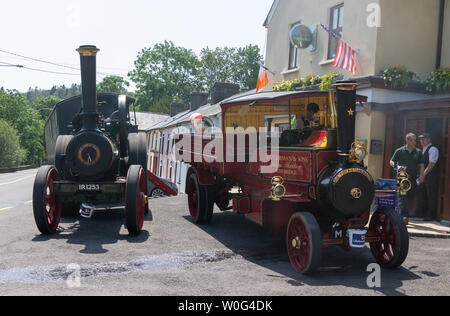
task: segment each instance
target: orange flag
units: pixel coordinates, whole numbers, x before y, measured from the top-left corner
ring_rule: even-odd
[[[266,69],[264,67],[260,67],[260,70],[257,83],[256,92],[257,92],[260,90],[269,83],[269,82]]]

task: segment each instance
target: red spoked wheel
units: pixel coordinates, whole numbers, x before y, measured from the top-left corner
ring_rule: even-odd
[[[197,177],[195,173],[191,173],[188,179],[187,186],[188,204],[190,215],[194,223],[201,223],[203,215],[205,211],[205,198],[204,200],[205,195],[204,188],[200,185]]]
[[[139,165],[132,165],[129,169],[127,177],[125,200],[125,215],[126,227],[130,235],[139,235],[142,230],[144,222],[147,196],[146,195],[146,179],[144,169]]]
[[[192,219],[194,223],[199,224],[206,224],[210,222],[212,218],[214,202],[213,199],[213,190],[206,186],[200,185],[197,175],[195,173],[191,173],[187,181],[186,192],[188,196],[188,205],[190,214]]]
[[[377,262],[384,268],[397,268],[405,261],[409,251],[409,238],[407,229],[401,216],[394,209],[380,209],[374,213],[370,222],[368,234],[369,237],[378,237],[381,239],[376,242],[370,243],[371,250]]]
[[[287,241],[287,249],[290,261],[295,270],[303,274],[307,274],[311,273],[317,269],[321,261],[322,255],[322,238],[320,228],[316,220],[312,214],[304,212],[299,213],[295,213],[291,218],[288,225],[286,243]]]
[[[61,218],[62,208],[62,203],[57,201],[54,190],[54,182],[60,180],[58,172],[54,166],[44,166],[39,169],[35,179],[33,190],[33,212],[36,224],[40,232],[45,235],[54,234],[57,230]]]

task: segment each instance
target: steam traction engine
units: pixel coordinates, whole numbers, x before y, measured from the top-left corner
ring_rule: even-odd
[[[192,165],[188,173],[186,189],[190,214],[194,223],[205,224],[211,221],[214,203],[222,210],[229,209],[264,227],[270,228],[275,234],[285,233],[288,254],[293,268],[304,274],[314,271],[320,265],[323,245],[341,245],[347,249],[364,247],[367,242],[376,260],[382,267],[395,268],[403,263],[408,253],[409,241],[405,224],[395,210],[389,208],[379,209],[371,216],[371,207],[375,194],[375,183],[363,162],[367,153],[364,145],[355,140],[355,130],[356,102],[365,102],[367,98],[356,95],[357,84],[353,82],[342,82],[335,85],[335,91],[270,92],[238,97],[222,102],[222,138],[218,135],[205,137],[201,134],[180,135],[177,145],[177,154]],[[275,127],[281,129],[279,146],[262,140],[267,136],[260,133],[255,138],[249,127],[266,127],[268,135],[276,137]],[[262,172],[267,160],[261,155],[261,150],[279,156],[277,171],[270,173]],[[308,108],[316,108],[314,123],[300,131],[295,124],[306,117]],[[251,139],[258,139],[257,148],[251,146]],[[222,145],[212,146],[213,142]],[[235,140],[241,137],[241,142]]]
[[[51,234],[56,232],[61,216],[70,216],[78,213],[83,202],[92,206],[101,205],[125,205],[125,221],[126,227],[132,236],[141,233],[145,215],[148,211],[147,177],[153,177],[147,170],[147,150],[145,133],[138,133],[138,127],[131,123],[129,107],[133,101],[130,97],[113,94],[96,94],[96,55],[99,50],[94,46],[81,46],[78,50],[81,59],[82,97],[75,97],[64,101],[57,105],[50,116],[46,126],[46,142],[47,152],[51,165],[41,167],[36,175],[33,191],[33,209],[35,221],[40,232],[44,234]]]

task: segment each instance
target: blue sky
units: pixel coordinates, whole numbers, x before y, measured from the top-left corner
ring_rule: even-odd
[[[191,49],[198,54],[203,47],[239,47],[255,43],[263,50],[265,43],[266,29],[262,26],[272,4],[272,0],[161,0],[121,0],[44,0],[34,1],[16,0],[2,2],[0,13],[0,28],[2,32],[0,43],[0,50],[79,68],[79,58],[75,50],[79,45],[88,44],[97,45],[101,50],[98,56],[98,70],[105,73],[125,74],[133,68],[133,64],[139,51],[144,48],[166,40],[172,40],[176,45]],[[12,67],[0,67],[0,85],[7,89],[16,89],[22,92],[28,91],[28,87],[46,89],[56,85],[80,83],[79,76],[51,74]],[[0,51],[0,62],[57,72],[72,73],[77,71],[27,60]]]

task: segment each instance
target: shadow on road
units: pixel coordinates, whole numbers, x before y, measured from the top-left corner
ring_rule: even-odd
[[[109,252],[104,246],[110,244],[116,244],[119,240],[124,240],[130,243],[144,243],[149,239],[150,235],[148,231],[143,230],[139,236],[131,236],[127,234],[121,234],[121,229],[124,224],[124,217],[122,208],[108,211],[96,211],[91,219],[86,219],[81,217],[75,218],[62,218],[57,234],[48,236],[43,235],[39,235],[32,239],[33,242],[43,242],[56,239],[61,240],[67,240],[67,244],[83,245],[85,248],[80,251],[80,253],[87,254],[101,254]],[[152,213],[150,212],[145,216],[145,221],[152,221]]]
[[[222,213],[215,212],[211,224],[199,226],[203,231],[210,235],[231,250],[253,263],[277,273],[270,273],[266,276],[278,279],[282,278],[294,288],[306,285],[313,286],[342,286],[351,288],[371,290],[368,285],[367,280],[373,271],[367,271],[368,265],[375,262],[369,248],[359,249],[353,249],[348,252],[341,247],[333,246],[324,247],[321,267],[312,275],[304,276],[296,272],[291,266],[286,250],[284,236],[273,236],[265,229],[247,220],[243,217],[230,212]],[[401,289],[404,281],[419,279],[422,277],[411,271],[416,267],[407,268],[402,267],[394,270],[381,269],[381,287],[373,289],[374,293],[400,296],[405,294]],[[190,216],[183,216],[188,221],[192,223]],[[295,288],[291,294],[295,295]]]

